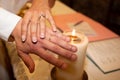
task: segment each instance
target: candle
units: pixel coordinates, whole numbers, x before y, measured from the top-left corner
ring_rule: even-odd
[[[75,33],[75,30],[71,31],[73,32],[66,32],[65,34],[69,36],[71,40],[71,42],[70,43],[74,45],[78,48],[77,52],[74,53],[77,55],[77,60],[75,61],[70,61],[60,56],[59,55],[59,59],[61,59],[65,61],[68,65],[68,68],[64,70],[62,70],[58,68],[56,68],[56,70],[55,74],[56,80],[82,80],[83,73],[84,69],[84,64],[86,53],[87,46],[88,44],[88,40],[86,36],[84,34],[80,33]]]

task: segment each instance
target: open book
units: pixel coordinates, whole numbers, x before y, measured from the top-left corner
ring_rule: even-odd
[[[88,48],[87,53],[88,58],[99,68],[102,72],[107,73],[115,71],[120,70],[120,36],[119,38],[115,38],[106,40],[99,41],[90,43],[89,44]]]

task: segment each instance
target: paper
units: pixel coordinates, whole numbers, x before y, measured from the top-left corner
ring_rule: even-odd
[[[119,36],[108,29],[104,26],[97,22],[84,15],[80,13],[70,13],[72,14],[68,14],[58,15],[54,16],[54,19],[56,23],[59,28],[60,29],[64,31],[72,31],[70,27],[69,26],[74,24],[80,21],[85,21],[81,24],[76,26],[80,26],[80,25],[83,26],[88,25],[84,28],[85,27],[80,27],[81,30],[82,28],[81,32],[83,30],[84,33],[84,30],[86,35],[87,33],[89,41],[95,41],[100,40],[114,38]],[[77,28],[79,27],[75,27]]]
[[[120,38],[113,38],[115,39],[103,40],[105,41],[94,42],[89,44],[87,52],[87,56],[88,56],[90,60],[91,58],[91,62],[92,60],[96,65],[102,72],[107,73],[115,71],[120,70]]]
[[[76,24],[74,23],[68,23],[69,28],[77,30],[75,31],[79,33],[80,32],[81,32],[88,36],[96,36],[97,34],[94,30],[87,22],[81,21],[81,22]]]

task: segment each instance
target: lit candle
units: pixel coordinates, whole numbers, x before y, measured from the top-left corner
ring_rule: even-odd
[[[86,53],[87,46],[88,44],[88,40],[86,36],[84,34],[80,33],[75,33],[75,30],[71,31],[73,32],[66,32],[65,34],[69,36],[71,40],[71,42],[70,43],[74,45],[78,48],[77,52],[75,53],[77,56],[77,60],[75,61],[70,61],[60,56],[59,55],[59,59],[61,59],[67,63],[68,64],[68,68],[64,70],[62,70],[58,68],[56,68],[55,76],[56,80],[82,80],[83,73],[84,69],[84,64]]]
[[[71,33],[65,33],[66,35],[70,37],[71,41],[70,43],[74,45],[75,44],[82,42],[81,41],[80,37],[77,36],[74,28],[71,35]]]

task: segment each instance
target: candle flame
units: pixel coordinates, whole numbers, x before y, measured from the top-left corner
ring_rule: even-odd
[[[75,36],[76,32],[74,28],[72,31],[72,36]]]

